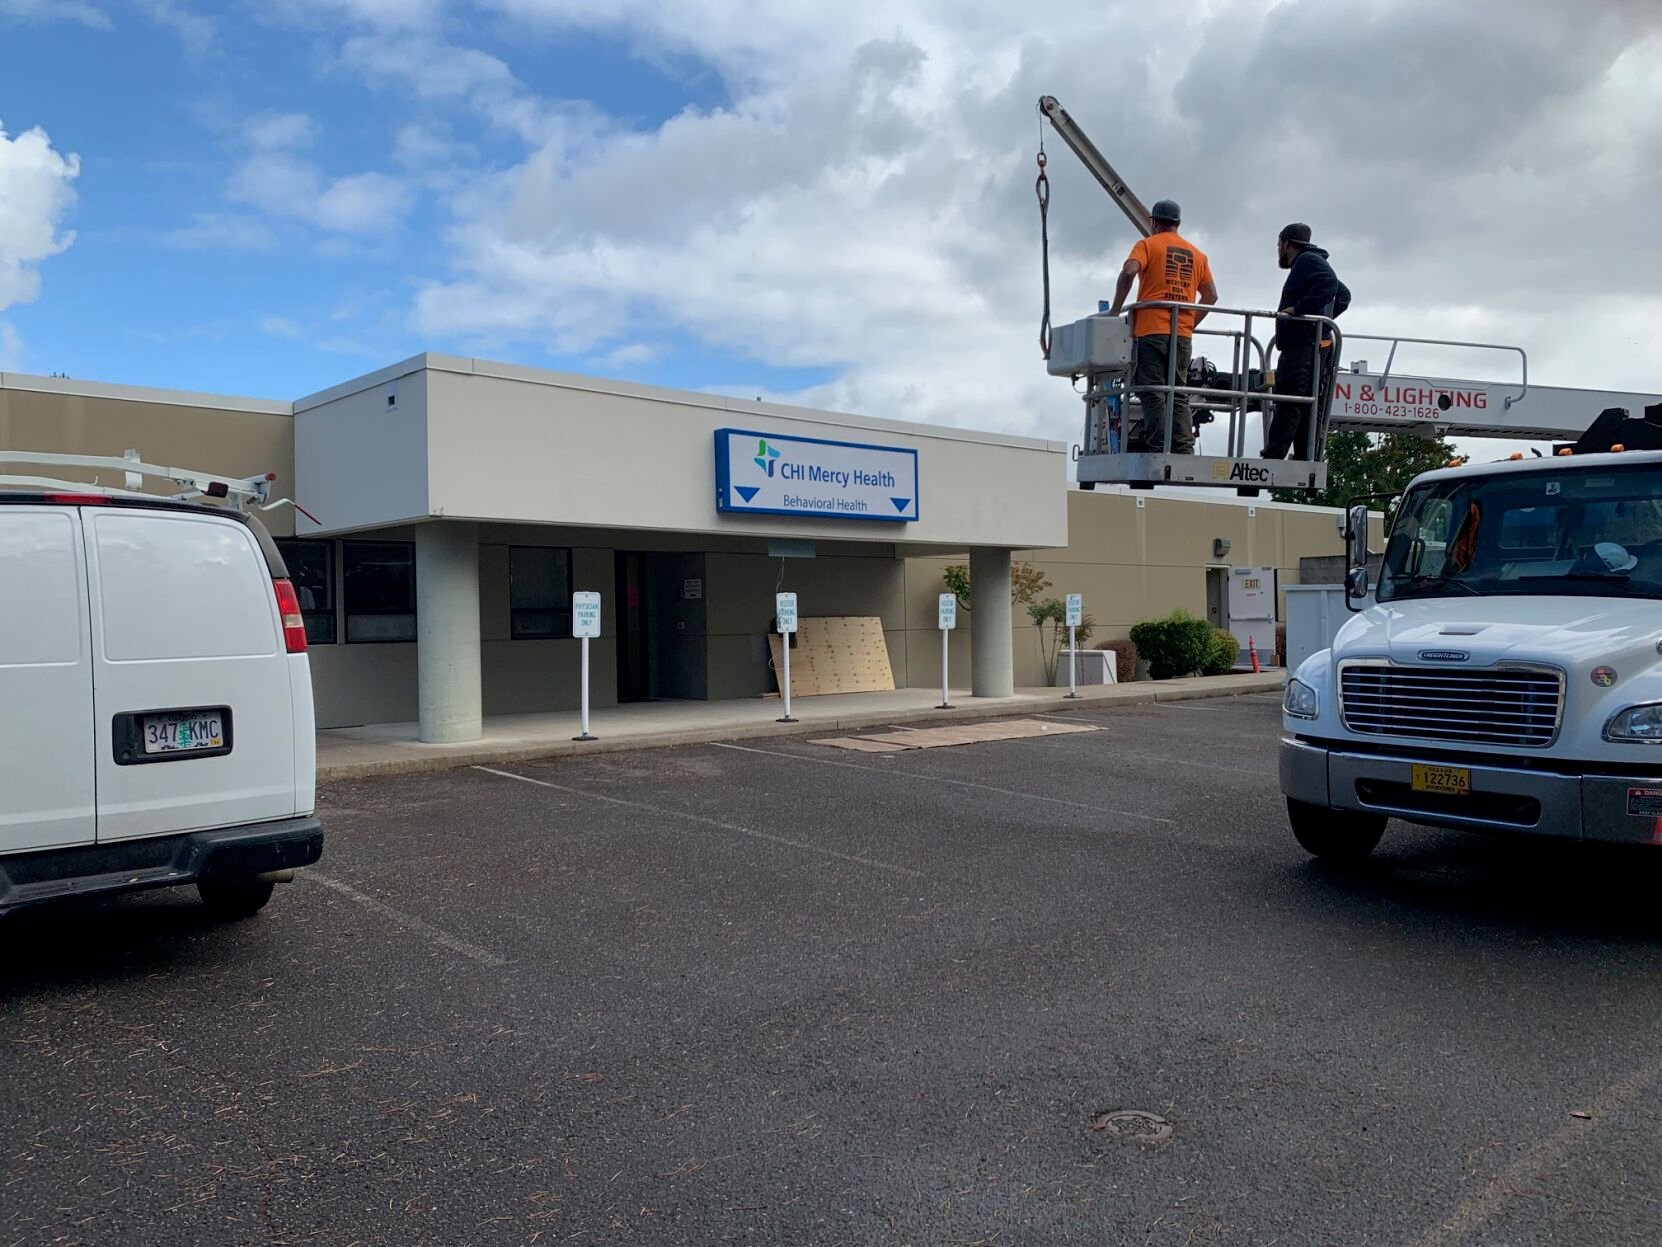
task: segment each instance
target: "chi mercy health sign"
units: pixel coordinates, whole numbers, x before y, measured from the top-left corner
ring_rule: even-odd
[[[715,431],[717,510],[728,513],[803,516],[849,520],[910,522],[918,520],[919,482],[917,450],[726,429]]]

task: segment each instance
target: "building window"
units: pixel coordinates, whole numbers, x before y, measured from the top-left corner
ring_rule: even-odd
[[[512,639],[535,639],[571,636],[571,553],[568,549],[514,546],[509,549],[511,634]]]
[[[336,639],[334,544],[330,541],[286,539],[276,541],[300,601],[308,645],[334,644]]]
[[[347,642],[406,642],[416,640],[416,613],[414,543],[393,542],[347,541],[342,543],[343,587]]]

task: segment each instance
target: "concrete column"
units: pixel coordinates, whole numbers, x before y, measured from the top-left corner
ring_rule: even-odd
[[[1007,549],[977,549],[970,551],[972,692],[975,697],[1010,697],[1013,693],[1013,640],[1011,599],[1011,552]]]
[[[418,695],[421,741],[435,744],[480,740],[482,733],[482,699],[478,538],[476,524],[451,521],[431,521],[416,528]]]

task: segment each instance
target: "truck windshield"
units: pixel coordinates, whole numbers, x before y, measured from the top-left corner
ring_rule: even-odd
[[[1411,489],[1403,501],[1385,549],[1377,600],[1479,595],[1536,595],[1662,598],[1662,465],[1646,464],[1589,470],[1585,468],[1462,475]]]

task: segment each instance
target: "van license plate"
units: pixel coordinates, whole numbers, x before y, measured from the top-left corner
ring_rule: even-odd
[[[1412,791],[1435,794],[1464,796],[1471,794],[1471,771],[1467,768],[1412,764]]]
[[[223,715],[216,714],[169,714],[145,716],[142,721],[143,750],[147,754],[185,752],[224,748]]]

